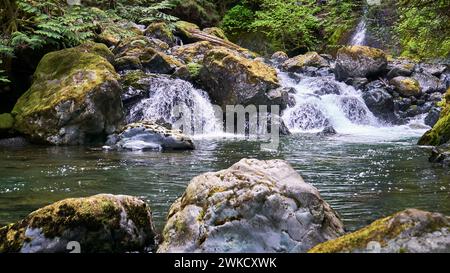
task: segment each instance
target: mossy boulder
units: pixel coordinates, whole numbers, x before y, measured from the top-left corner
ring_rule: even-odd
[[[113,132],[122,118],[122,103],[120,99],[121,89],[118,83],[118,75],[111,64],[103,56],[110,55],[103,45],[94,45],[90,44],[49,53],[42,58],[35,72],[32,87],[21,96],[14,107],[12,114],[15,118],[14,129],[35,141],[40,142],[59,145],[79,145],[95,140]]]
[[[129,22],[109,22],[107,23],[102,23],[100,26],[101,33],[97,35],[96,40],[109,46],[117,46],[122,40],[137,36],[143,35],[143,31],[138,28],[133,24]]]
[[[205,55],[208,51],[215,47],[209,42],[207,41],[201,41],[194,43],[185,45],[175,48],[172,52],[172,54],[181,60],[182,60],[186,63],[202,63]]]
[[[405,97],[409,97],[413,96],[416,97],[420,97],[422,93],[421,90],[419,82],[413,78],[407,77],[399,76],[390,80],[390,84],[394,86],[396,91],[402,96]]]
[[[219,2],[217,1],[193,0],[177,0],[173,1],[176,6],[166,12],[177,17],[182,20],[186,20],[194,23],[203,27],[208,27],[213,26],[218,24],[221,18],[218,12],[215,2]]]
[[[0,253],[46,253],[69,252],[68,242],[79,242],[82,253],[109,253],[142,252],[152,251],[156,244],[156,233],[152,221],[152,214],[148,204],[132,196],[102,194],[85,198],[73,198],[60,201],[33,212],[24,219],[16,223],[0,228]]]
[[[181,38],[185,43],[190,43],[199,41],[198,39],[194,37],[191,33],[194,29],[200,31],[200,27],[195,24],[189,22],[183,21],[178,21],[174,24],[175,28],[175,34]]]
[[[280,87],[276,70],[260,61],[248,59],[236,52],[223,47],[218,47],[209,51],[205,56],[200,73],[200,81],[210,96],[212,100],[225,109],[226,105],[238,105],[236,104],[247,105],[251,104],[260,105],[270,105],[275,104],[276,98],[269,98],[268,93],[269,91]]]
[[[291,58],[285,61],[282,66],[283,70],[290,72],[303,72],[304,67],[313,67],[317,68],[328,67],[329,65],[328,61],[317,53],[318,52],[308,52],[308,53]]]
[[[154,38],[158,39],[166,43],[170,46],[174,46],[176,41],[171,29],[169,27],[166,23],[162,22],[155,22],[157,23],[153,23],[148,26],[144,33],[146,37]]]
[[[369,252],[400,253],[408,252],[421,253],[450,252],[450,218],[441,214],[422,211],[414,209],[409,209],[386,218],[378,220],[366,227],[353,233],[345,235],[339,238],[318,245],[309,251],[310,253]]]
[[[114,51],[116,59],[115,64],[116,68],[121,71],[125,70],[144,69],[150,72],[156,73],[169,74],[173,73],[176,69],[178,67],[182,66],[182,63],[173,57],[162,52],[152,41],[152,40],[144,36],[138,36],[122,41]]]
[[[374,78],[386,72],[387,64],[387,56],[382,50],[364,46],[348,46],[338,50],[336,61],[335,73],[337,79],[342,81],[351,78]]]
[[[425,133],[421,138],[418,143],[420,145],[429,145],[436,146],[444,144],[450,141],[450,89],[446,92],[445,100],[446,102],[443,110],[442,111],[439,119],[432,129]]]
[[[318,243],[338,237],[344,233],[343,225],[337,214],[320,196],[316,188],[304,182],[302,178],[287,162],[280,160],[261,161],[254,159],[243,159],[227,169],[203,174],[192,179],[183,195],[172,206],[168,214],[168,220],[163,232],[163,241],[157,252],[228,252],[232,253],[279,252],[305,252]]]

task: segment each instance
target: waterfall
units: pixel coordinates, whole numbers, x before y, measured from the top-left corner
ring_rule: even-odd
[[[174,111],[175,107],[180,107],[183,109],[188,109],[191,120],[191,124],[195,125],[195,131],[183,129],[185,133],[191,132],[193,135],[216,134],[221,127],[220,119],[216,118],[214,108],[206,92],[196,88],[189,82],[179,79],[175,79],[161,75],[151,75],[143,81],[145,81],[149,87],[146,91],[144,97],[126,107],[128,109],[126,119],[128,123],[144,120],[158,120],[166,123],[173,124],[180,120],[180,116]],[[129,90],[129,93],[136,93],[136,90]]]
[[[287,125],[292,131],[303,132],[320,131],[328,126],[332,126],[339,131],[346,131],[359,125],[367,125],[378,126],[378,121],[367,107],[362,98],[361,92],[346,84],[335,80],[333,76],[313,77],[303,76],[299,82],[291,78],[285,73],[280,72],[279,76],[284,86],[292,87],[297,91],[294,95],[295,105],[289,108],[284,112],[283,117]]]
[[[368,9],[366,8],[365,7],[363,15],[360,21],[357,26],[356,30],[350,41],[350,45],[365,45],[366,41],[367,27],[367,17]]]
[[[353,141],[379,141],[399,139],[419,136],[424,133],[426,129],[423,124],[423,117],[419,117],[406,125],[394,126],[387,125],[383,122],[377,119],[368,108],[363,99],[361,90],[357,90],[353,87],[341,82],[336,81],[332,75],[311,77],[303,75],[296,75],[301,79],[291,78],[289,74],[284,72],[279,72],[279,78],[283,86],[287,87],[294,88],[296,93],[291,94],[295,102],[283,112],[282,118],[291,132],[298,133],[317,133],[330,126],[334,128],[340,136],[345,136],[346,139]]]

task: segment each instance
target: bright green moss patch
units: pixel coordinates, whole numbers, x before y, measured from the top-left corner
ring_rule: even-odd
[[[12,128],[14,124],[14,119],[12,115],[8,113],[3,113],[5,114],[0,114],[0,130],[7,130]]]
[[[436,146],[444,144],[450,140],[450,88],[445,95],[445,99],[446,105],[441,114],[440,118],[433,128],[424,134],[417,144],[422,145],[429,145]]]

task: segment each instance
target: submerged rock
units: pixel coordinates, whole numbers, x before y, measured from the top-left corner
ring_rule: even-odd
[[[304,71],[306,67],[312,67],[317,68],[328,67],[329,65],[328,61],[317,53],[315,52],[308,52],[308,53],[291,58],[285,61],[282,66],[283,69],[289,72],[295,72],[299,73]]]
[[[326,253],[349,252],[354,253],[367,252],[390,253],[423,253],[450,252],[450,218],[441,214],[422,211],[414,209],[409,209],[386,218],[376,221],[367,227],[355,232],[327,242],[318,245],[309,251],[312,253]]]
[[[433,148],[432,153],[429,159],[429,162],[434,163],[438,163],[446,167],[450,167],[450,144],[446,144],[441,146]]]
[[[248,59],[241,56],[236,52],[222,47],[213,49],[206,54],[202,68],[200,72],[200,80],[213,101],[220,105],[224,110],[227,105],[247,105],[251,104],[260,105],[270,105],[277,104],[272,97],[268,97],[267,93],[271,90],[280,87],[277,76],[276,70],[262,62]]]
[[[14,107],[12,114],[15,118],[14,129],[36,141],[52,144],[63,145],[74,145],[83,144],[99,137],[112,133],[122,118],[122,103],[120,97],[121,89],[118,83],[118,75],[111,64],[103,56],[111,54],[105,45],[97,44],[93,46],[87,46],[83,45],[78,47],[49,53],[43,57],[38,66],[34,75],[33,83],[29,90],[21,96]]]
[[[184,135],[178,130],[172,130],[153,122],[143,121],[141,122],[133,123],[126,126],[120,134],[110,136],[107,145],[112,146],[117,149],[134,150],[132,151],[141,150],[191,150],[195,148],[192,140],[188,136]]]
[[[317,135],[322,137],[325,136],[332,136],[337,134],[337,132],[334,128],[333,126],[329,126],[325,127],[322,131],[317,134]]]
[[[384,73],[387,67],[387,58],[385,53],[381,50],[374,48],[363,46],[350,46],[339,49],[336,60],[335,73],[337,80],[343,81],[349,78],[361,77],[368,78],[372,78]]]
[[[304,182],[300,175],[287,163],[281,160],[262,161],[254,159],[243,159],[228,169],[213,173],[206,173],[192,179],[183,196],[173,204],[168,215],[168,221],[163,232],[163,241],[157,252],[305,252],[318,243],[335,238],[343,234],[343,225],[338,216],[320,196],[316,188]]]
[[[115,253],[152,251],[156,244],[156,233],[152,221],[152,214],[150,208],[145,202],[130,196],[103,194],[85,198],[66,199],[50,205],[33,212],[24,219],[17,223],[6,226],[0,229],[0,253],[10,252],[35,253],[46,253],[69,252],[68,246],[69,242],[79,242],[82,253],[114,252]]]

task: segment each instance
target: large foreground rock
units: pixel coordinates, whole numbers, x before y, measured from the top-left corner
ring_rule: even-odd
[[[414,253],[428,253],[443,252],[450,253],[450,218],[438,213],[432,213],[413,209],[409,209],[386,218],[376,221],[367,227],[355,232],[341,237],[335,240],[329,241],[314,247],[310,252],[314,253],[359,252],[372,252],[395,253],[411,252]]]
[[[168,221],[163,232],[163,241],[157,252],[305,252],[317,244],[337,237],[343,234],[343,225],[338,216],[320,196],[316,188],[304,182],[300,175],[286,162],[281,160],[262,161],[254,159],[243,159],[228,169],[213,173],[207,173],[194,178],[190,183],[183,196],[173,204],[168,215]]]
[[[126,125],[120,134],[110,136],[107,144],[117,149],[130,150],[134,151],[143,150],[191,150],[195,148],[192,139],[177,130],[172,130],[157,124],[155,122],[144,121],[135,123]]]
[[[277,76],[276,70],[262,62],[248,59],[242,56],[236,52],[222,47],[209,51],[205,56],[203,65],[200,71],[200,81],[210,95],[211,99],[225,109],[225,105],[238,105],[236,104],[247,105],[251,104],[260,105],[266,105],[279,104],[279,97],[275,98],[268,95],[269,91],[280,87]]]
[[[337,54],[335,70],[336,79],[341,81],[346,80],[349,78],[372,78],[384,73],[387,68],[387,58],[385,53],[381,50],[374,48],[363,46],[348,46],[350,47],[345,47],[339,50]]]
[[[71,250],[67,248],[69,242],[79,242],[82,253],[112,252],[119,253],[139,251],[139,252],[150,251],[155,247],[155,230],[153,226],[151,210],[146,203],[134,197],[118,195],[118,196],[102,194],[86,198],[66,199],[37,210],[18,223],[7,226],[0,229],[0,252],[44,253],[67,252]]]
[[[34,75],[33,83],[29,90],[19,99],[12,112],[15,117],[14,129],[36,141],[53,144],[65,144],[72,145],[83,144],[100,136],[112,133],[122,117],[121,89],[118,83],[119,77],[108,60],[112,57],[112,53],[102,44],[89,44],[73,48],[49,53],[41,60]]]

